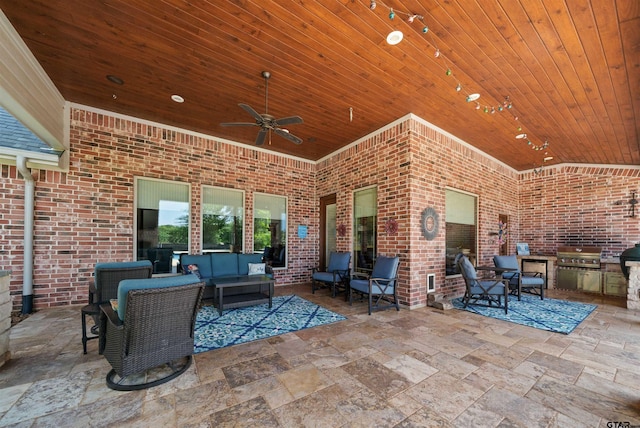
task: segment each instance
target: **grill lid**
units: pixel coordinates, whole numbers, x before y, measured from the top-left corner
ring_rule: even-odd
[[[602,253],[602,248],[598,247],[584,247],[564,246],[560,246],[557,251],[558,255],[563,254],[567,254],[575,257],[575,256],[579,255],[581,257],[591,257],[595,256],[600,257],[601,251]]]
[[[600,268],[601,247],[581,247],[563,246],[558,248],[557,257],[557,262],[559,267],[571,267],[575,268],[598,269]]]

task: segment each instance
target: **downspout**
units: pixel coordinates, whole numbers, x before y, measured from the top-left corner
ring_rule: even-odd
[[[24,256],[23,279],[22,306],[22,314],[28,314],[33,312],[33,240],[34,218],[35,181],[26,164],[28,160],[23,156],[20,155],[16,157],[16,164],[18,170],[25,180],[24,203]]]

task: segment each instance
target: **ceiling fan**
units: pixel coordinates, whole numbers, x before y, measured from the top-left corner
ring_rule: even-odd
[[[243,103],[237,104],[243,109],[251,115],[255,120],[255,122],[239,122],[221,123],[220,126],[258,126],[261,128],[254,143],[259,146],[264,144],[267,133],[273,132],[283,137],[296,144],[301,144],[303,140],[300,138],[290,133],[288,129],[282,128],[283,126],[303,123],[303,119],[298,116],[293,116],[277,119],[268,113],[268,81],[271,76],[269,71],[263,71],[262,75],[265,80],[265,114],[258,114],[252,107]]]

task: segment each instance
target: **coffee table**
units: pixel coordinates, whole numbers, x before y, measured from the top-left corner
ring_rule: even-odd
[[[275,280],[265,275],[254,275],[246,276],[241,276],[217,278],[213,281],[217,291],[217,303],[219,315],[222,315],[224,309],[228,309],[255,305],[268,302],[270,309],[272,306],[272,287],[275,283]],[[256,291],[254,292],[231,295],[224,298],[224,290],[236,287],[241,287],[244,286],[256,286]],[[266,292],[262,289],[266,286]]]

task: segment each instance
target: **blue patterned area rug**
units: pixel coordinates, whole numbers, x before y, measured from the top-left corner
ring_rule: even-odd
[[[195,339],[194,354],[291,332],[345,320],[345,317],[295,295],[273,297],[271,310],[267,303],[248,307],[226,310],[219,316],[217,308],[210,306],[204,306],[197,315],[195,330]]]
[[[569,334],[597,307],[596,305],[546,298],[542,300],[537,296],[522,294],[522,300],[518,301],[516,296],[509,296],[508,313],[504,314],[504,308],[489,308],[481,306],[469,305],[464,309],[461,298],[453,299],[452,303],[455,308],[498,319],[557,333]]]

